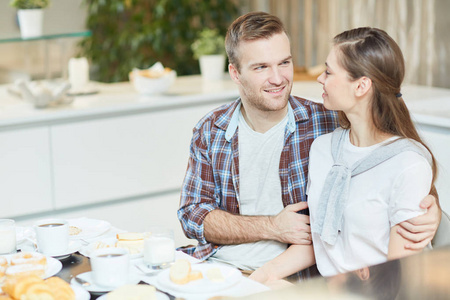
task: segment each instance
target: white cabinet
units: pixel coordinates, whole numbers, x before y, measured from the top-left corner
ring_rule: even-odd
[[[99,202],[123,199],[135,196],[141,197],[154,193],[180,190],[186,169],[190,142],[192,134],[192,129],[201,117],[206,113],[220,104],[215,103],[205,105],[154,111],[145,113],[70,123],[51,126],[55,206],[58,209]]]
[[[52,209],[52,191],[50,162],[49,135],[47,127],[35,127],[37,128],[19,129],[0,132],[0,201],[1,205],[0,214],[0,218],[27,214],[48,211]]]

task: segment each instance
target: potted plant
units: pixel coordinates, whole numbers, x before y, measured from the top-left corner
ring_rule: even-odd
[[[49,5],[49,0],[11,0],[10,5],[18,9],[18,17],[21,34],[22,38],[30,38],[35,37],[42,36],[43,13],[43,9]]]
[[[202,78],[206,80],[219,80],[223,77],[225,62],[225,40],[223,36],[219,34],[218,29],[203,29],[199,34],[198,37],[190,47],[194,54],[194,58],[198,59],[200,63],[200,67]]]

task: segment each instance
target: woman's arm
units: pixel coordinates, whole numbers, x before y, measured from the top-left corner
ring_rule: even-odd
[[[262,283],[267,284],[286,277],[306,268],[312,266],[315,262],[313,247],[312,245],[291,245],[288,249],[278,256],[253,272],[249,278]]]
[[[405,248],[405,245],[409,244],[411,242],[398,233],[398,229],[400,228],[400,224],[396,224],[398,225],[393,226],[390,231],[390,237],[388,251],[388,259],[390,260],[399,258],[416,253],[420,252],[421,250],[422,249],[415,250],[417,249],[409,249]]]

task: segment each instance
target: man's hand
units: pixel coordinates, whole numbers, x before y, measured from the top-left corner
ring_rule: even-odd
[[[274,231],[272,233],[273,237],[270,238],[278,241],[289,244],[306,245],[311,244],[311,236],[310,221],[309,216],[296,213],[299,211],[308,208],[307,202],[299,202],[301,203],[292,204],[287,206],[277,215],[271,218],[272,223]]]
[[[425,214],[411,219],[403,222],[398,225],[402,226],[397,231],[400,235],[406,239],[410,240],[413,243],[406,244],[404,249],[419,250],[424,249],[433,238],[436,232],[440,222],[441,215],[441,211],[436,202],[436,197],[429,195],[423,199],[420,205],[420,207],[428,210]]]

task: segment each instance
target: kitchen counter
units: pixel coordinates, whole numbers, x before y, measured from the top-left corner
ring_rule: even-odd
[[[18,125],[33,126],[37,124],[59,122],[68,122],[80,119],[102,117],[120,114],[123,115],[161,109],[200,105],[211,102],[219,102],[239,97],[236,85],[230,79],[221,81],[210,82],[202,81],[200,76],[186,76],[177,78],[175,84],[163,95],[141,95],[137,93],[129,82],[108,84],[91,82],[89,87],[99,92],[92,95],[76,96],[74,102],[68,105],[53,106],[43,109],[35,109],[32,104],[25,101],[10,91],[11,85],[0,85],[0,129]]]
[[[91,83],[92,87],[100,92],[96,94],[76,97],[73,103],[69,105],[64,105],[42,109],[35,109],[31,104],[8,92],[9,85],[0,85],[0,128],[17,125],[32,125],[36,123],[59,121],[68,121],[88,117],[105,116],[113,114],[124,114],[165,108],[201,104],[207,102],[236,98],[239,96],[237,86],[227,77],[222,81],[216,81],[208,82],[202,81],[200,76],[185,76],[177,78],[175,83],[165,95],[139,95],[129,82],[109,84],[99,83]],[[402,90],[403,96],[416,122],[437,127],[450,128],[450,89],[446,89],[421,86],[406,85]],[[314,101],[321,102],[322,86],[315,81],[296,81],[293,87],[292,94],[306,98]]]

